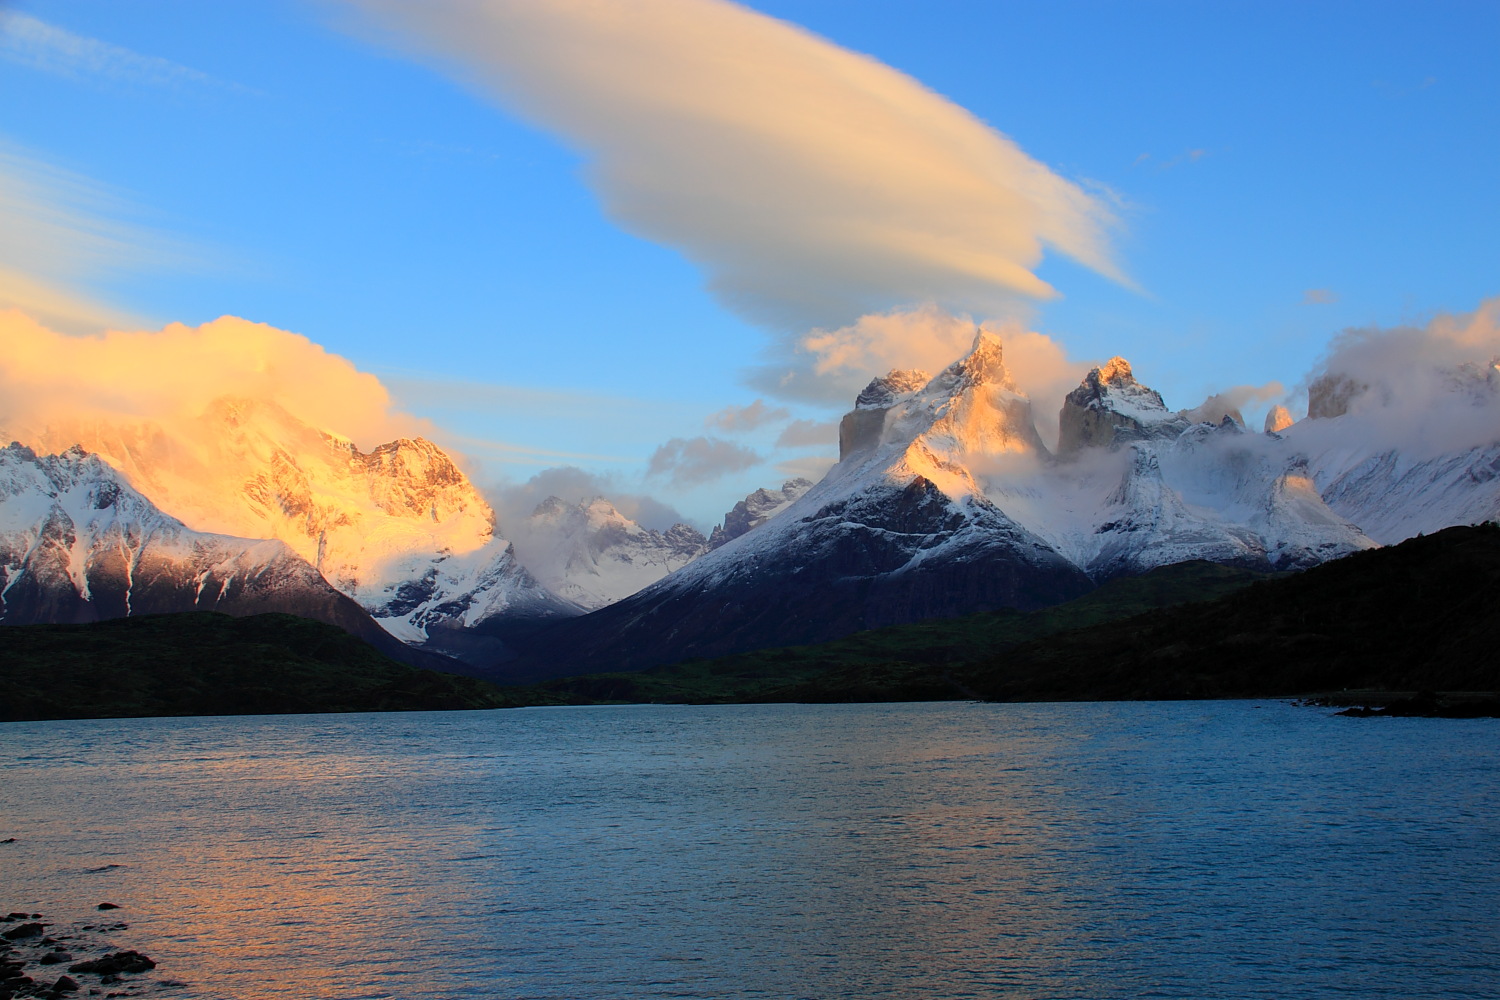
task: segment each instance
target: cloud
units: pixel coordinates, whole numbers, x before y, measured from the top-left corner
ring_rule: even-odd
[[[242,88],[219,80],[207,74],[160,57],[145,55],[100,40],[78,35],[25,14],[13,11],[0,11],[0,58],[31,68],[78,80],[97,80],[162,87],[175,87],[185,85]]]
[[[830,456],[808,456],[789,459],[778,462],[775,467],[778,473],[789,478],[805,478],[815,483],[819,481],[837,461],[836,457]]]
[[[522,483],[501,485],[487,491],[503,532],[513,540],[522,539],[522,544],[530,540],[525,527],[527,520],[538,504],[554,495],[572,505],[599,496],[608,498],[623,515],[647,528],[662,530],[687,520],[676,508],[651,496],[631,491],[615,476],[597,474],[572,466],[557,466],[540,471]]]
[[[705,418],[705,427],[719,430],[726,433],[744,433],[787,418],[790,414],[785,408],[768,406],[763,400],[757,399],[745,407],[729,406]]]
[[[1252,405],[1277,399],[1285,394],[1285,387],[1277,380],[1261,385],[1237,385],[1211,395],[1200,405],[1183,413],[1193,422],[1211,422],[1217,424],[1227,415],[1237,415],[1242,422],[1247,422],[1242,410]]]
[[[781,432],[775,443],[777,447],[794,447],[828,446],[838,442],[839,421],[817,421],[805,419],[791,421]]]
[[[1339,302],[1339,296],[1334,290],[1323,288],[1315,288],[1304,291],[1301,302],[1304,305],[1318,305],[1333,304]]]
[[[731,309],[781,329],[835,328],[865,314],[925,300],[989,314],[1056,294],[1034,271],[1049,248],[1122,281],[1106,239],[1114,217],[1105,203],[1027,155],[1014,141],[906,75],[795,26],[724,0],[656,0],[648,4],[599,3],[594,0],[428,0],[349,0],[369,18],[389,44],[419,52],[440,68],[557,133],[587,156],[589,182],[614,220],[638,235],[677,248],[707,271],[709,286]]]
[[[930,305],[866,316],[847,326],[831,330],[816,329],[802,339],[798,350],[779,362],[764,365],[748,374],[751,384],[772,396],[847,408],[869,380],[893,369],[920,369],[934,374],[964,355],[971,348],[977,327],[973,319]],[[1033,398],[1039,429],[1045,440],[1056,441],[1057,411],[1064,395],[1079,383],[1092,364],[1085,360],[1070,360],[1060,342],[1013,322],[989,320],[980,325],[1001,337],[1006,365],[1018,390]]]
[[[158,423],[170,433],[191,436],[194,420],[212,400],[229,395],[276,402],[312,425],[350,438],[365,449],[393,438],[429,431],[425,422],[394,410],[387,390],[374,375],[358,371],[350,361],[330,353],[299,334],[227,316],[195,328],[175,323],[157,331],[113,331],[91,336],[67,336],[47,328],[17,310],[3,310],[0,319],[0,427],[21,440],[37,439],[45,427],[81,427],[91,424]],[[65,448],[71,441],[52,442]]]
[[[1340,383],[1347,388],[1347,415],[1332,419],[1307,420],[1295,425],[1300,439],[1376,452],[1397,447],[1413,460],[1500,441],[1500,302],[1500,298],[1491,298],[1470,314],[1440,314],[1424,326],[1349,329],[1335,337],[1322,364],[1309,376],[1305,387],[1315,394]]]
[[[866,315],[848,325],[832,329],[815,329],[801,338],[794,351],[749,373],[750,384],[774,396],[798,401],[848,406],[868,381],[895,368],[916,368],[935,373],[964,354],[972,344],[975,326],[971,318],[955,315],[930,303],[920,307]]]
[[[124,273],[194,266],[205,255],[149,230],[121,220],[134,210],[124,199],[89,179],[55,167],[0,141],[0,308],[17,308],[67,332],[92,333],[108,326],[138,326],[141,320],[77,290],[90,279]]]
[[[647,477],[664,478],[670,484],[676,486],[689,486],[710,482],[730,473],[741,471],[759,463],[763,458],[754,450],[720,439],[709,437],[696,437],[691,439],[673,438],[656,449],[648,463]]]

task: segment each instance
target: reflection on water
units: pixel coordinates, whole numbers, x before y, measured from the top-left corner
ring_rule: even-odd
[[[81,915],[102,899],[128,904],[129,940],[200,997],[742,997],[1494,997],[1500,969],[1500,726],[1492,720],[1349,720],[1274,703],[639,707],[468,713],[0,724],[0,840],[0,908]]]

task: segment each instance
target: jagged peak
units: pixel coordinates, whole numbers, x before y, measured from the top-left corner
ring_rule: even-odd
[[[1135,384],[1136,380],[1129,362],[1121,356],[1114,356],[1103,365],[1093,369],[1090,373],[1094,380],[1100,383],[1107,384],[1121,383],[1126,384]]]
[[[634,522],[625,516],[611,500],[606,497],[600,495],[584,498],[578,505],[580,509],[592,517],[608,521],[615,520],[633,524]]]
[[[948,367],[931,382],[930,386],[941,391],[953,392],[981,385],[996,385],[1005,389],[1014,389],[1014,384],[1004,362],[1003,344],[998,334],[981,327],[977,331],[969,353]]]
[[[1090,370],[1077,388],[1068,394],[1066,402],[1095,409],[1116,409],[1115,404],[1127,401],[1131,410],[1159,411],[1164,416],[1168,411],[1160,394],[1137,380],[1128,361],[1116,355],[1104,364]]]
[[[919,390],[931,380],[930,374],[920,369],[892,369],[886,376],[873,379],[858,395],[855,402],[855,409],[887,408],[900,396]]]
[[[552,517],[570,508],[570,505],[560,498],[554,495],[550,495],[535,506],[530,516],[534,518]]]

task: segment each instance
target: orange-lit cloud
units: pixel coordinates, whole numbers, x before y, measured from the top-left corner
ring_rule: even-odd
[[[298,334],[228,316],[195,328],[176,323],[158,331],[112,331],[91,336],[70,336],[52,331],[15,309],[0,312],[0,423],[13,437],[36,433],[45,427],[90,422],[154,422],[169,430],[186,428],[215,398],[234,396],[276,402],[314,426],[347,437],[366,449],[395,437],[427,432],[422,421],[394,411],[389,394],[376,378]]]
[[[392,46],[416,50],[437,66],[553,130],[589,157],[589,180],[611,215],[634,233],[676,247],[707,270],[711,288],[733,309],[783,329],[835,328],[865,314],[926,300],[987,315],[1011,310],[1018,299],[1050,298],[1055,291],[1034,273],[1047,247],[1122,281],[1105,236],[1113,218],[1105,203],[1028,156],[1014,141],[905,74],[795,26],[724,0],[656,0],[645,4],[570,0],[427,0],[349,0],[385,30]]]
[[[782,363],[765,365],[751,374],[750,381],[764,391],[785,398],[847,406],[870,379],[894,369],[920,369],[934,374],[964,355],[972,345],[977,326],[973,320],[929,304],[921,307],[863,316],[854,323],[835,329],[816,329],[802,338],[797,350]],[[1001,337],[1006,365],[1017,388],[1035,400],[1039,429],[1046,440],[1055,440],[1056,411],[1064,395],[1077,385],[1092,364],[1085,360],[1070,360],[1061,344],[1046,335],[1026,329],[1017,322],[989,321],[981,324]]]

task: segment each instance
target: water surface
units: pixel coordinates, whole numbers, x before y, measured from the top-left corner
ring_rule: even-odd
[[[0,724],[0,840],[0,906],[84,920],[101,899],[126,904],[123,943],[151,954],[190,997],[800,998],[1500,997],[1500,724],[1493,720],[1347,719],[1275,702],[1140,704],[627,707],[482,712]]]

